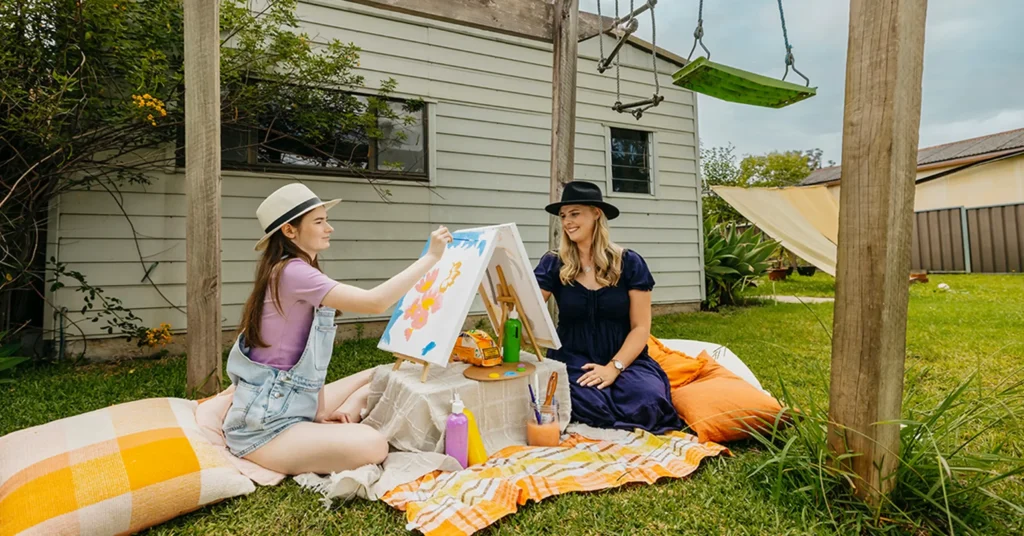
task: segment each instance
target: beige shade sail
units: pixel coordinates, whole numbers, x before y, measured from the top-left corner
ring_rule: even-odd
[[[838,235],[839,205],[834,195],[824,186],[772,188],[748,188],[712,186],[714,192],[769,236],[781,243],[784,247],[828,274],[835,276]]]

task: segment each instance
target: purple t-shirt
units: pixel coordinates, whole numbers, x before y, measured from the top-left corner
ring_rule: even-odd
[[[298,362],[306,345],[312,323],[315,307],[319,306],[326,295],[338,283],[307,263],[300,259],[290,259],[281,270],[279,276],[279,296],[282,315],[274,305],[272,289],[269,288],[262,308],[261,333],[263,341],[271,346],[263,348],[251,348],[249,357],[252,361],[264,364],[282,370],[289,370]]]

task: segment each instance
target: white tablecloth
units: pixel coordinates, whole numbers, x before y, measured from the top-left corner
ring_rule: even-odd
[[[393,365],[384,365],[375,369],[371,383],[368,404],[368,413],[363,422],[383,433],[393,447],[401,451],[422,452],[443,452],[445,422],[451,411],[451,401],[456,392],[475,417],[488,455],[510,445],[526,445],[526,424],[529,410],[528,378],[491,382],[480,382],[468,379],[462,373],[468,365],[461,363],[450,363],[446,369],[432,364],[427,381],[420,383],[422,366],[404,362],[399,371],[391,371]],[[539,362],[532,353],[522,352],[520,361],[534,363],[542,397],[551,372],[557,371],[559,375],[555,398],[559,404],[559,417],[562,430],[569,424],[571,409],[569,384],[564,364],[550,359]]]

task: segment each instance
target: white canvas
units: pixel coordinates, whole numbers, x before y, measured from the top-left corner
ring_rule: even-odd
[[[523,306],[520,317],[523,322],[529,321],[541,347],[560,348],[560,343],[534,277],[532,267],[515,224],[459,230],[452,233],[454,240],[446,249],[440,261],[399,301],[377,346],[383,350],[420,359],[435,365],[445,367],[482,281],[489,296],[485,297],[500,311],[494,303],[494,293],[498,280],[496,266],[501,266],[509,284],[515,287]],[[528,340],[524,340],[523,350],[528,349]],[[491,318],[493,325],[500,319]]]
[[[491,308],[496,314],[500,314],[501,309],[495,298],[497,286],[500,280],[495,267],[500,266],[508,284],[516,290],[522,309],[518,312],[521,321],[529,325],[540,348],[560,348],[560,341],[546,304],[543,300],[532,266],[518,230],[514,223],[500,226],[496,239],[495,248],[488,265],[483,282],[486,294],[483,298],[491,302]],[[531,343],[524,329],[522,336],[521,350],[534,352]],[[501,318],[491,318],[491,324],[496,327]]]

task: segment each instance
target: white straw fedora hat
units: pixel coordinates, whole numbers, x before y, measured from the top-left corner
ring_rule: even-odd
[[[317,207],[322,206],[329,209],[338,204],[342,199],[323,201],[307,187],[300,183],[292,183],[280,188],[268,196],[259,206],[256,211],[259,222],[265,234],[256,244],[254,250],[259,251],[264,249],[269,238],[285,224]]]

